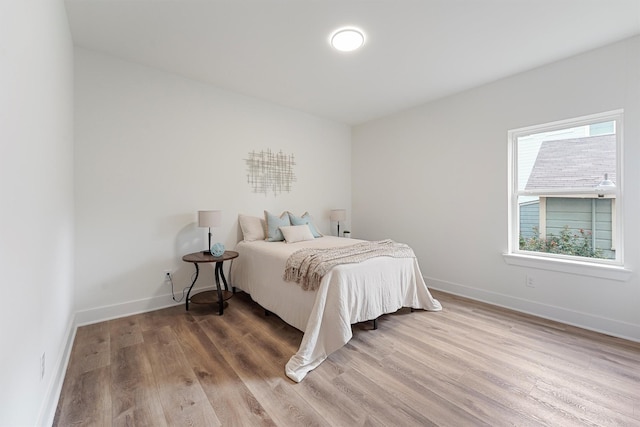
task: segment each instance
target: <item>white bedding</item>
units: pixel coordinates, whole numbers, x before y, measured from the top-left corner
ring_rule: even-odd
[[[378,257],[356,264],[346,264],[335,267],[325,275],[317,291],[304,291],[297,283],[284,281],[283,276],[287,259],[295,251],[306,247],[323,248],[346,246],[361,242],[361,240],[326,236],[312,240],[294,243],[255,241],[238,243],[235,249],[240,255],[231,266],[230,283],[250,294],[253,300],[291,325],[304,332],[303,340],[297,353],[290,359],[285,368],[287,376],[298,383],[332,353],[348,342],[352,338],[351,324],[376,318],[385,313],[392,313],[403,307],[438,311],[442,309],[440,303],[432,297],[425,283],[415,258]]]

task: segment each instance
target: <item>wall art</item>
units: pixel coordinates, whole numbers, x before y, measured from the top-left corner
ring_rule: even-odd
[[[266,195],[271,192],[276,196],[283,192],[290,192],[292,187],[292,183],[297,180],[292,167],[296,164],[293,154],[288,155],[280,151],[275,153],[268,149],[259,151],[252,151],[248,153],[248,158],[244,159],[247,167],[247,181],[254,193],[262,193]]]

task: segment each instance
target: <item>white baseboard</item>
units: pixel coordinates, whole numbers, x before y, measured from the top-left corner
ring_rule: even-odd
[[[53,374],[49,383],[42,406],[39,413],[37,426],[51,426],[53,423],[59,398],[62,388],[75,336],[76,327],[75,324],[75,318],[72,316],[65,333],[65,342],[53,365]]]
[[[517,297],[470,287],[429,277],[423,277],[430,289],[437,290],[502,307],[533,315],[555,321],[636,342],[640,342],[640,325],[633,324],[556,306],[536,302]]]
[[[100,322],[127,316],[161,309],[173,306],[186,304],[184,300],[177,302],[173,300],[171,293],[159,296],[131,301],[123,303],[103,306],[86,310],[76,312],[76,327]],[[212,286],[206,287],[199,287],[193,290],[194,294],[204,291],[216,289]]]

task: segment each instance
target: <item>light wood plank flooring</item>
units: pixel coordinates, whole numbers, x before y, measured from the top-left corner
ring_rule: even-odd
[[[274,316],[265,316],[263,310],[244,293],[235,294],[223,316],[219,316],[208,306],[195,306],[188,312],[180,306],[78,328],[55,419],[55,426],[414,426],[640,426],[640,344],[618,339],[434,291],[445,308],[440,313],[404,310],[379,318],[379,330],[371,330],[371,322],[353,325],[354,338],[297,385],[284,375],[284,364],[297,350],[303,334]]]

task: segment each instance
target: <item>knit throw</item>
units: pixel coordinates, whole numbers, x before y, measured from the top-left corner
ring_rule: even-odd
[[[284,280],[296,282],[305,290],[317,290],[325,274],[336,265],[361,262],[372,258],[385,256],[399,258],[416,258],[413,251],[408,245],[388,240],[364,242],[344,247],[328,248],[321,249],[317,248],[302,249],[291,254],[287,261],[284,274]]]

